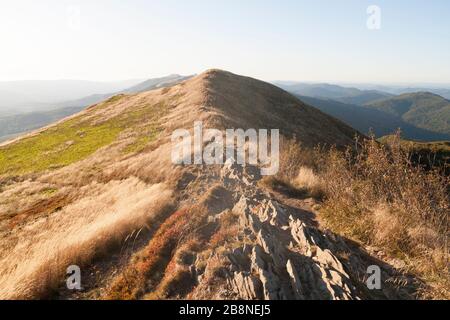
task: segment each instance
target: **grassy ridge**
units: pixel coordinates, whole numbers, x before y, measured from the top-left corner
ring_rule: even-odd
[[[99,119],[86,119],[86,115],[79,116],[52,127],[34,136],[28,137],[0,148],[0,175],[17,175],[43,171],[62,167],[84,159],[99,149],[112,143],[117,140],[120,133],[127,129],[132,128],[135,139],[124,151],[125,153],[138,152],[156,137],[159,131],[159,119],[168,109],[164,102],[154,104],[142,104],[103,122],[95,121]],[[122,97],[118,96],[110,99],[93,109],[104,108],[113,103],[117,103]]]

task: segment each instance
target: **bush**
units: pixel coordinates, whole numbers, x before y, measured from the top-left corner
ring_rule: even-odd
[[[449,214],[450,210],[448,188],[450,179],[436,170],[427,171],[411,162],[410,155],[397,144],[392,144],[389,148],[378,143],[373,139],[357,144],[357,150],[349,149],[343,152],[333,149],[327,152],[322,158],[320,170],[326,197],[321,215],[331,229],[362,243],[378,246],[392,256],[403,259],[407,264],[407,269],[421,276],[435,289],[428,290],[428,294],[440,296],[439,292],[450,292],[448,262],[448,246]]]

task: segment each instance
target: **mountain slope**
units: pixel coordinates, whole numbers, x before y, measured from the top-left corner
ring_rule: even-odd
[[[10,167],[28,167],[29,161],[35,164],[35,159],[28,157],[24,160],[20,155],[20,150],[24,149],[24,145],[45,145],[44,149],[33,148],[37,157],[39,153],[49,161],[49,154],[55,153],[56,159],[65,155],[60,150],[66,150],[70,154],[73,148],[90,149],[92,141],[100,142],[99,137],[105,137],[105,133],[114,133],[111,140],[120,133],[128,138],[116,142],[133,141],[134,136],[138,139],[148,139],[155,120],[162,126],[162,119],[155,119],[169,112],[168,105],[176,104],[177,108],[168,114],[164,126],[192,128],[195,120],[203,120],[207,128],[211,123],[219,129],[234,128],[279,129],[282,134],[289,136],[295,136],[304,144],[310,146],[320,143],[336,144],[341,146],[350,143],[356,132],[342,123],[304,104],[286,92],[269,84],[249,78],[236,76],[230,73],[210,71],[185,83],[169,88],[129,95],[117,95],[76,115],[69,120],[17,142],[12,143],[1,150],[1,160],[4,164],[0,173],[6,173]],[[94,131],[92,135],[78,136],[86,129]],[[47,166],[59,166],[60,162],[49,162]],[[9,155],[18,152],[17,158]],[[47,144],[47,139],[51,141],[51,145]]]
[[[398,95],[410,93],[425,92],[430,92],[437,95],[441,96],[447,99],[450,99],[450,89],[445,87],[427,86],[411,86],[407,87],[396,85],[391,86],[383,85],[360,85],[359,88],[364,89],[378,90],[389,93],[393,95]]]
[[[355,131],[341,122],[303,103],[290,94],[270,84],[247,77],[238,77],[230,73],[213,70],[203,75],[207,93],[206,102],[206,109],[218,115],[223,128],[243,128],[268,129],[273,128],[280,129],[281,133],[287,136],[295,136],[304,144],[310,146],[320,143],[336,144],[341,146],[350,143],[357,131]]]
[[[394,133],[400,128],[404,137],[408,139],[427,141],[450,140],[450,135],[420,128],[405,121],[400,116],[377,109],[349,104],[327,99],[322,99],[303,96],[298,96],[299,99],[310,105],[315,107],[324,112],[346,123],[362,133],[367,134],[371,131],[378,137],[380,137]]]
[[[115,96],[65,120],[0,147],[0,276],[1,298],[69,298],[164,299],[169,298],[218,299],[345,299],[368,298],[378,294],[385,298],[389,290],[378,293],[367,293],[358,282],[371,258],[365,252],[348,247],[343,239],[318,229],[308,216],[313,215],[311,207],[302,202],[294,205],[277,199],[258,184],[261,179],[259,168],[251,165],[172,165],[172,130],[184,128],[192,132],[195,121],[203,121],[204,127],[222,130],[228,128],[279,128],[283,135],[296,136],[298,141],[307,146],[322,144],[349,145],[357,132],[341,122],[303,103],[285,91],[264,82],[218,70],[211,70],[175,86],[136,94]],[[83,291],[75,292],[65,289],[66,267],[70,265],[79,265],[83,271]],[[340,252],[350,255],[351,259],[341,259]]]
[[[389,113],[395,116],[400,117],[406,122],[421,128],[450,135],[450,101],[449,101],[442,97],[428,92],[420,92],[414,93],[404,94],[394,97],[366,104],[366,106],[378,110]]]
[[[191,76],[170,75],[166,77],[156,78],[147,80],[129,88],[111,93],[95,94],[78,99],[55,103],[47,105],[33,103],[35,107],[41,109],[47,109],[49,110],[29,113],[20,113],[8,116],[0,117],[0,124],[4,124],[0,130],[0,141],[9,139],[15,136],[19,133],[26,132],[33,129],[39,128],[70,115],[77,113],[82,109],[90,105],[98,103],[111,97],[118,94],[125,93],[131,94],[171,86],[181,82],[190,78]],[[32,102],[29,106],[33,106]]]

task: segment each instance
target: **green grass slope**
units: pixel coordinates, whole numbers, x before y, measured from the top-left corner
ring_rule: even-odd
[[[126,130],[132,132],[135,140],[124,149],[124,153],[137,152],[156,137],[159,130],[159,120],[166,110],[166,105],[162,103],[150,104],[142,103],[112,117],[106,117],[106,120],[92,115],[93,112],[103,108],[107,108],[114,104],[120,104],[122,99],[126,95],[118,95],[91,108],[86,112],[48,128],[35,135],[28,136],[4,146],[0,147],[0,175],[16,175],[40,172],[65,166],[86,158],[102,147],[109,145],[118,139],[119,135]]]

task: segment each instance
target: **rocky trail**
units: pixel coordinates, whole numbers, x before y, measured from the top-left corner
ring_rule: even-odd
[[[219,225],[225,214],[230,211],[237,216],[237,231],[233,239],[227,239],[227,246],[211,250],[205,258],[205,252],[193,252],[188,262],[184,261],[177,262],[177,268],[188,268],[191,275],[191,293],[172,292],[172,298],[191,299],[312,300],[406,299],[413,298],[416,281],[378,258],[375,254],[366,251],[358,245],[340,237],[327,230],[323,231],[313,208],[316,204],[314,199],[293,198],[277,192],[265,190],[258,182],[261,178],[257,167],[239,165],[228,162],[213,177],[210,170],[201,170],[202,174],[196,176],[189,174],[192,179],[187,181],[185,196],[191,201],[196,198],[200,199],[214,180],[214,196],[207,201],[209,223]],[[146,235],[136,236],[132,246],[125,242],[120,253],[102,260],[89,269],[90,276],[84,292],[80,293],[71,293],[63,290],[60,298],[66,299],[83,298],[101,298],[104,290],[125,265],[130,257],[149,241],[154,231],[149,231]],[[380,266],[382,272],[383,286],[381,290],[369,290],[366,285],[367,268],[372,265]],[[194,184],[197,194],[193,193],[191,184]],[[212,276],[220,269],[220,277]],[[176,249],[171,256],[178,254]]]
[[[239,216],[239,230],[233,249],[222,253],[216,253],[216,257],[207,261],[225,261],[227,290],[222,290],[227,295],[214,298],[261,299],[301,299],[340,300],[382,298],[388,299],[411,298],[414,280],[402,274],[394,268],[371,255],[358,246],[328,231],[323,232],[319,228],[313,208],[314,199],[295,199],[263,190],[258,186],[258,170],[250,166],[243,167],[230,162],[221,169],[221,181],[225,190],[233,190],[235,201],[231,211]],[[381,266],[383,280],[388,280],[382,290],[368,290],[365,283],[367,267],[371,265]],[[199,288],[207,288],[206,284],[202,285],[203,275],[197,276]],[[193,263],[193,274],[198,274]],[[220,219],[220,215],[212,219]]]

